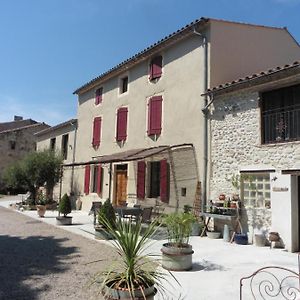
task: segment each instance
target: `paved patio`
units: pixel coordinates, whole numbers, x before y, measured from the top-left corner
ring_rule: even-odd
[[[282,249],[269,249],[267,246],[262,248],[251,245],[243,246],[234,244],[226,243],[221,239],[215,240],[197,237],[191,237],[190,242],[193,246],[195,252],[193,258],[193,270],[188,272],[172,272],[180,283],[180,286],[170,277],[171,286],[167,287],[169,294],[168,298],[173,300],[182,299],[197,300],[201,299],[205,300],[216,299],[228,300],[239,299],[239,281],[241,277],[249,275],[254,271],[259,268],[270,265],[281,266],[298,272],[297,254],[289,253]],[[61,226],[59,227],[72,232],[94,240],[93,229],[93,217],[82,211],[72,211],[74,225],[70,226]],[[38,218],[36,211],[25,211],[21,213],[55,226],[55,218],[57,212],[47,211],[45,218]],[[159,255],[161,246],[164,241],[154,241],[149,251]],[[1,199],[0,205],[7,207],[11,200]],[[248,291],[243,299],[250,299]],[[163,299],[159,294],[154,298],[157,300]],[[107,244],[109,242],[97,240],[98,242]]]

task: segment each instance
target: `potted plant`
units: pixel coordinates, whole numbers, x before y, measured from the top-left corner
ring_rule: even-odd
[[[63,216],[60,216],[56,217],[57,223],[57,225],[71,225],[72,223],[72,218],[71,216],[67,216],[70,212],[71,214],[71,202],[69,196],[66,194],[64,194],[59,203],[59,205],[58,210],[60,214],[63,214]]]
[[[189,238],[191,231],[191,225],[195,222],[196,218],[192,214],[186,213],[174,213],[167,215],[164,219],[164,224],[166,225],[168,233],[168,243],[163,244],[163,246],[161,250],[162,254],[162,267],[168,270],[177,271],[190,270],[192,267],[192,255],[194,252],[191,245],[189,243]]]
[[[97,238],[104,239],[112,239],[113,237],[110,233],[107,226],[108,221],[112,228],[114,228],[116,224],[116,215],[113,207],[109,199],[107,199],[101,207],[100,207],[98,215],[98,225],[95,225],[95,235]],[[105,220],[105,222],[102,221]]]
[[[41,190],[38,194],[36,204],[37,214],[38,212],[39,217],[44,217],[46,210],[46,198],[43,192]]]
[[[139,300],[143,299],[152,300],[157,291],[155,286],[159,288],[163,291],[162,280],[164,280],[164,275],[157,269],[157,265],[149,255],[144,254],[145,249],[149,246],[151,236],[154,234],[157,227],[155,222],[152,222],[142,234],[142,225],[140,221],[136,223],[130,222],[125,222],[120,219],[117,220],[114,225],[102,215],[98,217],[107,230],[114,238],[111,242],[115,248],[120,259],[118,266],[114,265],[108,271],[99,274],[94,278],[93,283],[97,283],[100,275],[101,286],[101,290],[105,298],[110,300],[117,299],[135,299]]]

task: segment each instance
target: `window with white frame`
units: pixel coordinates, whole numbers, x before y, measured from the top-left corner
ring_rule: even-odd
[[[270,177],[269,173],[243,173],[241,176],[241,193],[244,204],[245,207],[262,208],[271,208],[270,193]]]

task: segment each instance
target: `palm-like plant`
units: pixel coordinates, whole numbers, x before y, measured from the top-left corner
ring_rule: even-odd
[[[162,289],[161,281],[164,279],[165,275],[159,271],[150,254],[145,254],[145,250],[149,247],[151,241],[150,237],[155,233],[157,227],[156,222],[152,222],[143,233],[141,222],[134,223],[132,222],[124,222],[120,219],[117,220],[114,227],[105,217],[101,216],[101,223],[105,224],[106,227],[109,232],[114,238],[112,242],[117,250],[117,252],[121,259],[120,263],[120,267],[118,271],[112,270],[102,273],[103,292],[106,293],[107,288],[114,289],[120,291],[125,291],[129,292],[131,300],[135,298],[138,291],[146,300],[145,289],[155,286],[154,283]]]

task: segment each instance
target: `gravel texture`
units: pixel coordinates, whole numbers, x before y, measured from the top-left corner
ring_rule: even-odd
[[[98,272],[106,269],[116,257],[115,253],[111,247],[55,227],[34,219],[27,217],[12,210],[0,207],[0,300],[24,300],[28,299],[32,300],[41,299],[46,300],[63,299],[86,300],[103,299],[96,285],[89,286],[94,275]]]

